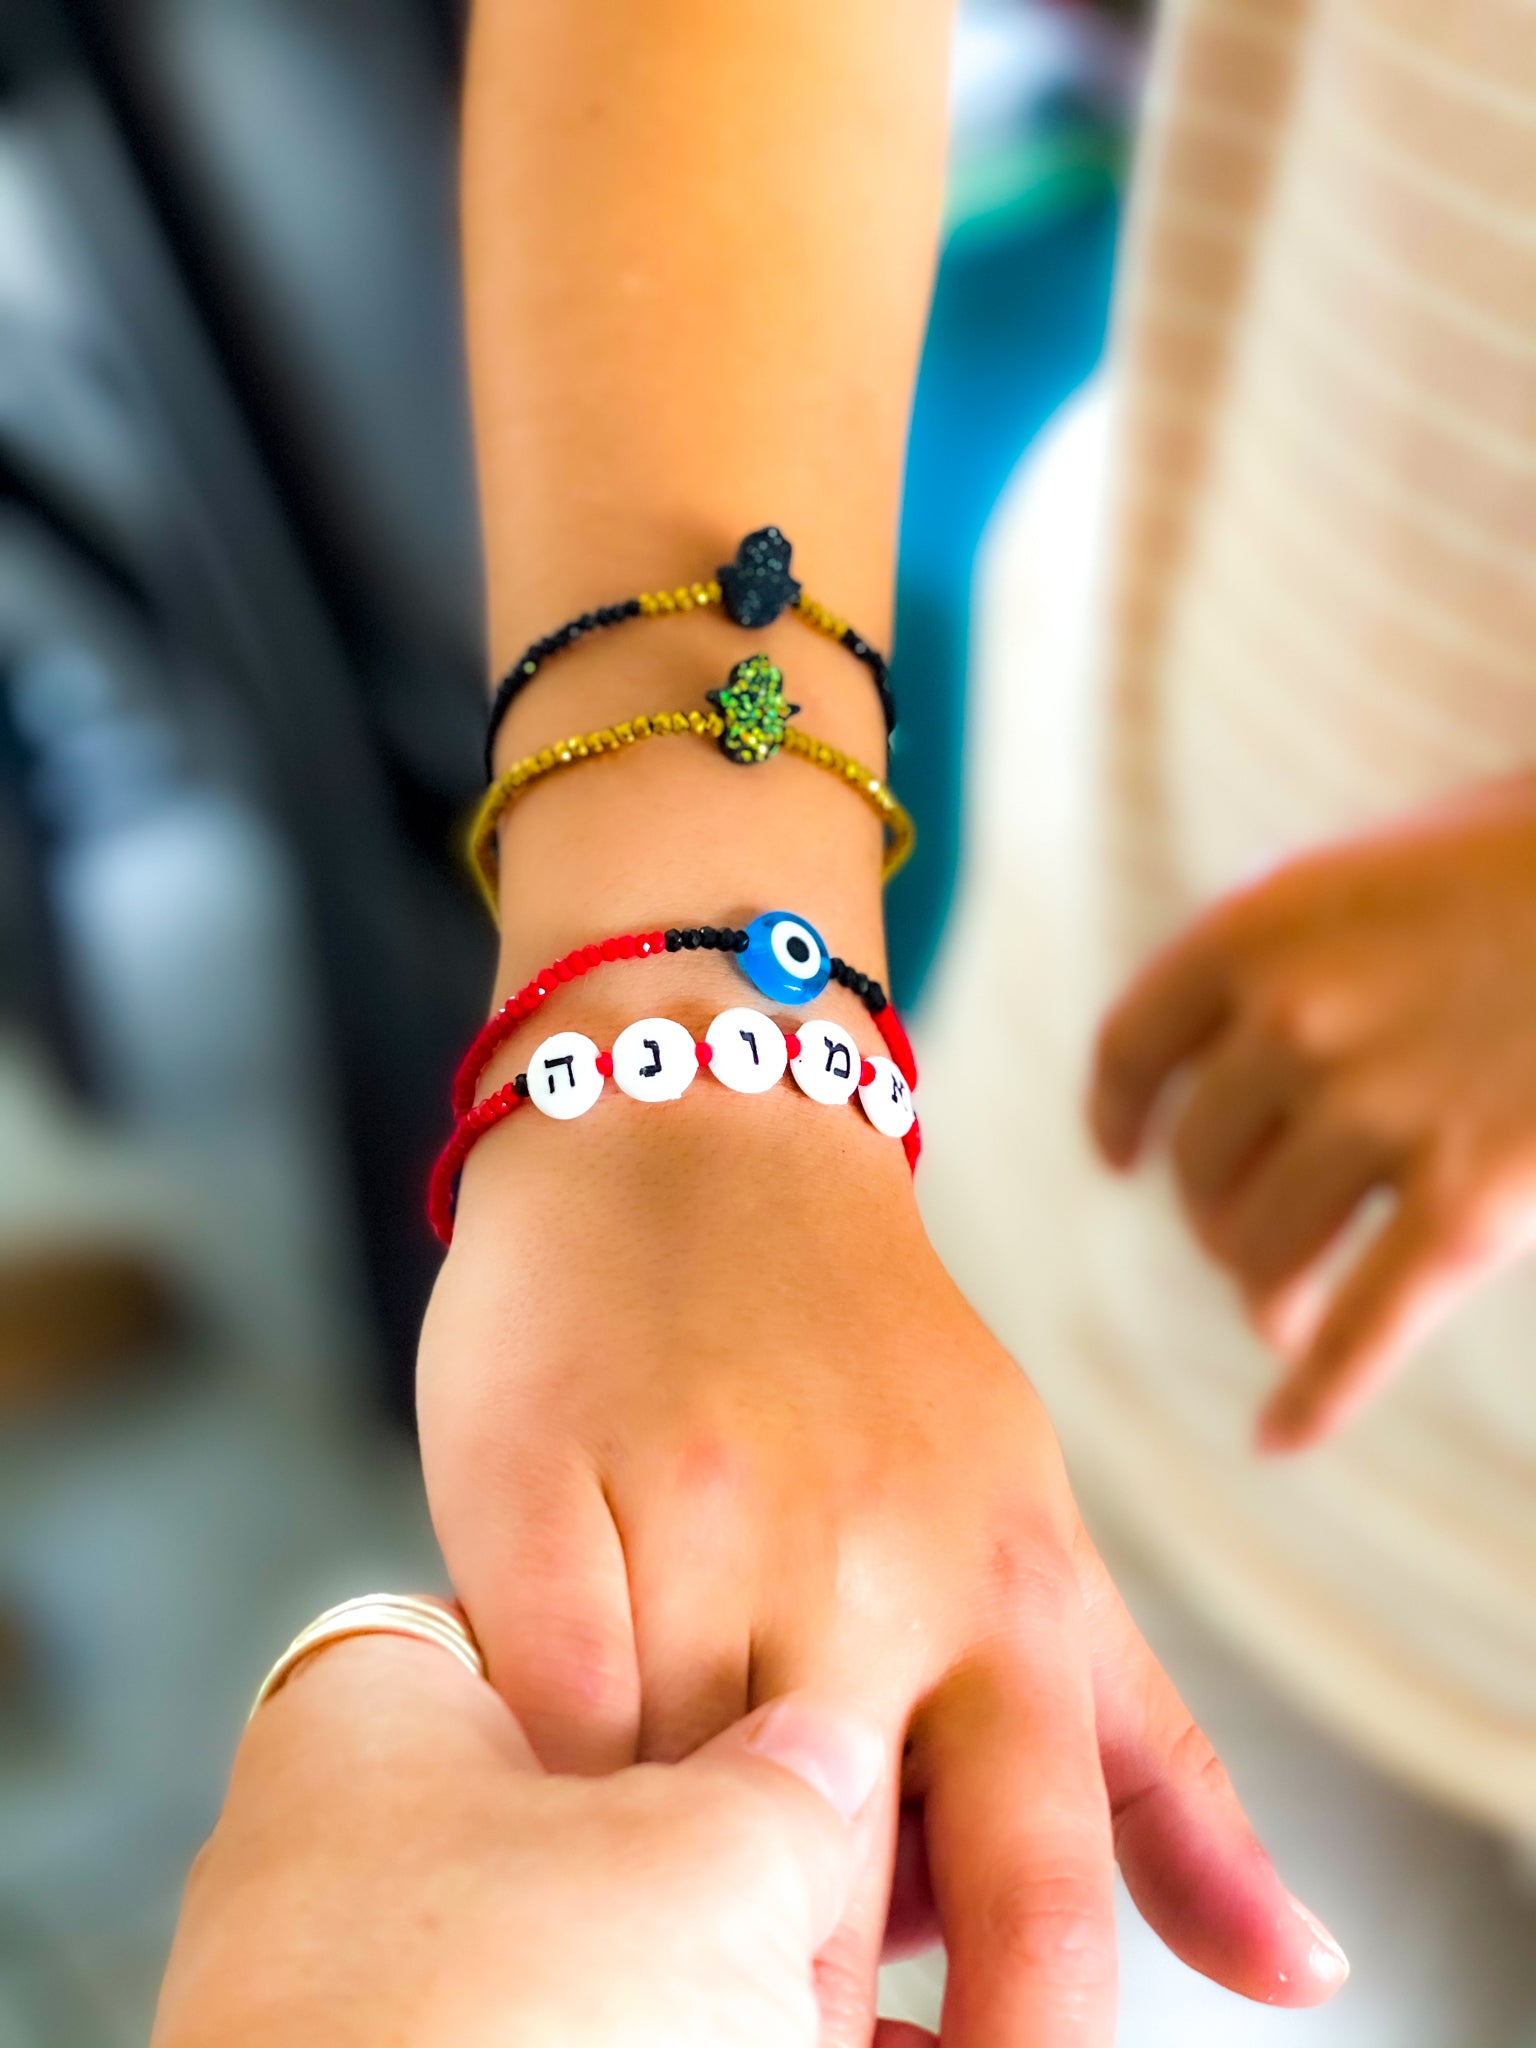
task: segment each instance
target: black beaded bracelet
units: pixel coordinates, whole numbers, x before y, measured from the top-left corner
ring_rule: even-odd
[[[747,951],[751,936],[745,928],[700,927],[669,928],[664,934],[665,950],[672,953],[681,950],[714,950],[739,954]],[[882,985],[874,978],[853,968],[835,955],[827,960],[828,977],[858,997],[873,1018],[887,1008],[889,999]]]
[[[500,725],[519,694],[552,656],[589,634],[638,617],[656,617],[720,606],[735,625],[754,630],[772,623],[788,608],[819,633],[845,647],[866,667],[876,687],[888,735],[895,731],[896,711],[886,658],[848,623],[810,597],[790,572],[792,545],[777,527],[767,526],[744,537],[733,563],[721,566],[715,579],[630,598],[583,613],[528,646],[500,680],[491,704],[483,757],[488,780],[494,776],[493,752]]]

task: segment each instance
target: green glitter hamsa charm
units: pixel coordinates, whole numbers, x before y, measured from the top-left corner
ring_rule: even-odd
[[[740,765],[756,765],[769,759],[781,749],[788,720],[801,708],[787,701],[782,692],[783,674],[767,656],[758,652],[734,666],[723,688],[708,693],[707,700],[719,710],[725,727],[719,741],[722,753]]]

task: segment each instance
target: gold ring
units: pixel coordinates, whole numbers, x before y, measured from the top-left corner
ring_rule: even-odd
[[[371,1634],[401,1635],[432,1644],[449,1652],[478,1679],[487,1677],[483,1656],[465,1621],[452,1605],[433,1596],[372,1594],[351,1599],[327,1610],[297,1635],[269,1672],[257,1694],[248,1720],[279,1691],[301,1662],[328,1645],[357,1636]]]

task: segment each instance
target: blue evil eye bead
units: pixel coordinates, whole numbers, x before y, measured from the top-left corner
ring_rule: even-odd
[[[811,1002],[825,990],[830,977],[830,953],[817,930],[805,920],[787,912],[775,911],[762,914],[746,926],[748,946],[736,959],[757,990],[771,1001],[792,1006]]]

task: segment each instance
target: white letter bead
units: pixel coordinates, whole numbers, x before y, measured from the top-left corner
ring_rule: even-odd
[[[599,1049],[591,1039],[576,1031],[561,1031],[541,1042],[528,1063],[527,1078],[530,1104],[555,1120],[571,1120],[583,1115],[594,1105],[603,1091],[603,1077],[596,1065]]]
[[[814,1017],[796,1027],[801,1049],[790,1061],[790,1070],[799,1088],[815,1102],[831,1105],[845,1104],[857,1086],[862,1064],[862,1054],[852,1037],[839,1023]]]
[[[784,1034],[770,1018],[751,1008],[741,1007],[722,1012],[710,1023],[705,1037],[712,1050],[711,1070],[717,1079],[733,1091],[751,1094],[767,1091],[783,1077],[788,1058]]]
[[[692,1034],[678,1022],[664,1018],[646,1018],[628,1026],[617,1036],[612,1047],[613,1079],[627,1096],[640,1101],[657,1102],[677,1100],[687,1091],[699,1069]]]
[[[875,1071],[872,1080],[859,1088],[860,1102],[871,1123],[883,1134],[895,1138],[904,1138],[915,1120],[915,1111],[907,1083],[895,1065],[888,1058],[880,1057],[870,1061]]]

